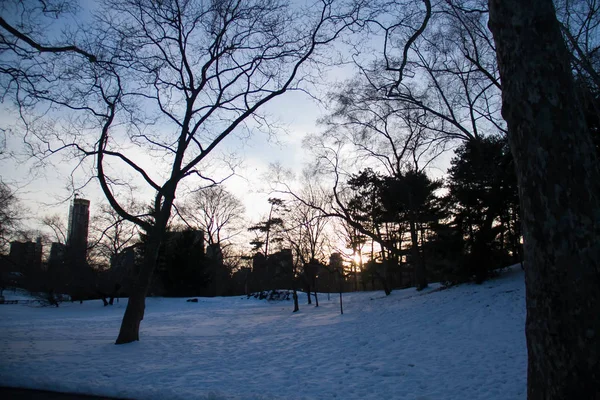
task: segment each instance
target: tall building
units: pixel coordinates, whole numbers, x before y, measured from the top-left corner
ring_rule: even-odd
[[[9,260],[12,271],[20,272],[26,275],[31,275],[41,271],[41,256],[42,254],[41,241],[37,242],[28,241],[24,242],[14,241],[10,244]]]
[[[48,265],[50,269],[51,269],[60,265],[63,263],[66,257],[66,247],[63,243],[52,242],[51,247],[50,254],[48,258]]]
[[[67,244],[67,249],[72,258],[72,261],[79,265],[79,264],[83,265],[85,263],[87,251],[87,245],[89,222],[89,211],[90,201],[85,199],[75,197],[71,206],[70,205],[68,228]]]

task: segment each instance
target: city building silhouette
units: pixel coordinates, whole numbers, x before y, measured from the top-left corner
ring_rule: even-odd
[[[90,201],[86,199],[80,198],[76,195],[70,207],[69,214],[67,242],[66,246],[72,262],[76,265],[84,265],[86,261],[88,232],[89,224],[89,211]]]

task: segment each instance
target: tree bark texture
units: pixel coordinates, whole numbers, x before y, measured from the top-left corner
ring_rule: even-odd
[[[143,319],[145,310],[145,299],[152,280],[152,276],[157,262],[161,243],[165,230],[155,226],[148,234],[143,260],[139,273],[132,287],[128,302],[119,333],[116,344],[124,344],[139,340],[139,330],[140,324]]]
[[[525,252],[527,311],[526,331],[528,352],[528,399],[600,399],[600,204],[598,198],[600,191],[600,177],[597,158],[575,91],[569,63],[569,54],[562,38],[552,0],[490,0],[490,28],[494,36],[502,85],[503,115],[508,125],[509,139],[516,166],[520,192]]]

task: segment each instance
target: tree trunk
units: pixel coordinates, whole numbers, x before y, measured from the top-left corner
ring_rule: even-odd
[[[115,284],[115,286],[113,292],[110,297],[109,304],[110,305],[112,306],[114,304],[114,300],[116,297],[118,302],[118,296],[121,285],[119,284]]]
[[[428,285],[426,276],[426,272],[424,263],[420,255],[418,239],[418,235],[415,221],[410,221],[410,232],[412,245],[411,252],[412,252],[413,264],[415,269],[415,273],[416,287],[418,291],[425,289]]]
[[[391,290],[388,285],[386,281],[384,280],[382,281],[385,295],[387,296],[391,295]]]
[[[343,272],[339,271],[338,270],[339,276],[339,288],[340,308],[340,314],[343,315]]]
[[[495,210],[490,206],[487,211],[483,222],[479,230],[474,236],[473,243],[469,260],[469,269],[470,275],[475,276],[476,283],[480,284],[484,282],[489,276],[491,256],[491,245],[495,238],[493,231],[493,224],[496,214]]]
[[[397,284],[399,288],[404,288],[404,276],[403,278],[404,270],[401,258],[400,260],[399,258],[398,265],[398,280]]]
[[[562,39],[552,0],[490,0],[490,28],[494,36],[502,85],[503,115],[507,122],[511,149],[515,160],[520,192],[525,249],[527,313],[526,331],[528,351],[528,399],[597,399],[600,392],[600,206],[597,195],[600,190],[600,176],[597,157],[575,91],[569,63],[569,54]]]
[[[294,307],[293,312],[295,312],[299,311],[298,295],[297,292],[295,285],[294,284],[293,291],[293,299]]]
[[[144,315],[145,307],[145,297],[146,293],[136,286],[130,295],[118,337],[115,344],[124,344],[139,340],[139,327]]]
[[[152,231],[148,233],[147,241],[145,245],[143,261],[138,275],[133,285],[125,312],[116,344],[124,344],[139,340],[139,326],[144,317],[145,305],[145,298],[152,279],[152,275],[158,259],[160,246],[165,230],[165,226],[159,227],[155,226]]]
[[[382,284],[384,291],[385,295],[388,296],[391,294],[392,289],[390,285],[390,278],[389,263],[385,248],[382,247],[381,256],[382,256],[381,271],[378,271],[377,274]],[[381,234],[378,228],[377,230],[377,235],[381,238]]]
[[[351,265],[353,265],[353,269],[354,285],[354,291],[358,291],[358,282],[357,267],[355,262]]]

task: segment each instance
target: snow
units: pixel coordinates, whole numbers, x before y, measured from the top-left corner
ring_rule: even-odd
[[[14,300],[21,301],[33,301],[37,299],[36,297],[32,295],[27,291],[23,289],[15,288],[5,289],[2,294],[6,301],[10,301]]]
[[[526,399],[526,364],[524,278],[520,268],[512,267],[501,276],[482,285],[467,284],[441,290],[437,284],[420,293],[412,289],[395,291],[388,298],[381,292],[344,293],[344,315],[339,315],[339,295],[320,294],[318,308],[304,304],[306,296],[301,296],[301,312],[292,314],[292,301],[270,302],[242,297],[200,298],[198,303],[188,303],[183,299],[149,298],[141,328],[141,341],[121,346],[113,345],[126,304],[124,299],[110,307],[103,307],[101,301],[61,304],[60,308],[25,305],[0,305],[0,385],[139,399],[349,399]]]

